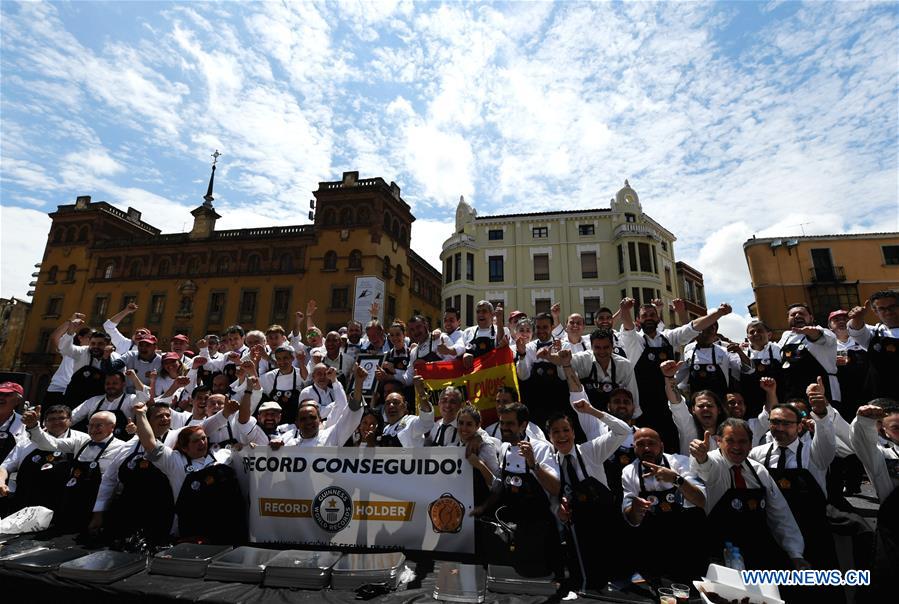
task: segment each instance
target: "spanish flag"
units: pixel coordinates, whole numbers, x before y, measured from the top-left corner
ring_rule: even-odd
[[[432,403],[435,408],[435,414],[440,415],[436,406],[440,391],[450,386],[458,388],[469,402],[482,412],[482,425],[488,425],[496,420],[495,405],[495,396],[498,388],[504,386],[519,391],[512,347],[505,346],[475,358],[471,371],[464,369],[461,359],[427,363],[417,372],[423,377],[427,386],[432,392]]]

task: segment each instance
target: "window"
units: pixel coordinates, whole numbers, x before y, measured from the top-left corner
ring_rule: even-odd
[[[96,324],[101,324],[106,320],[109,302],[109,295],[102,295],[96,297],[94,302],[92,316],[92,322]]]
[[[548,227],[543,226],[541,227],[532,227],[532,238],[548,238]]]
[[[454,264],[455,262],[454,271],[454,280],[461,280],[461,271],[462,269],[461,264],[462,258],[461,253],[456,253],[454,256]]]
[[[65,282],[74,282],[76,277],[77,268],[76,265],[70,265],[67,270]]]
[[[88,226],[84,225],[86,226],[82,226],[79,230],[78,239],[79,242],[83,242],[87,241],[88,236],[89,232]]]
[[[199,272],[200,262],[199,258],[195,257],[191,257],[188,261],[187,266],[187,271],[188,275],[194,275]]]
[[[461,295],[457,295],[453,297],[453,302],[452,306],[457,309],[461,309]]]
[[[465,319],[467,323],[473,325],[476,323],[475,310],[475,303],[474,296],[470,295],[466,295],[465,315]]]
[[[652,256],[652,261],[653,273],[658,274],[657,252],[655,246],[651,246]]]
[[[664,267],[665,284],[667,291],[672,292],[672,276],[671,271],[669,267]]]
[[[335,271],[337,268],[337,256],[336,252],[330,250],[325,253],[323,261],[323,270],[328,271]]]
[[[899,265],[899,245],[892,245],[888,246],[882,246],[884,261],[885,265]]]
[[[55,283],[57,279],[58,267],[54,265],[48,271],[48,277],[47,281],[51,283]]]
[[[360,207],[357,213],[357,223],[363,225],[368,224],[370,220],[370,215],[368,207]]]
[[[340,212],[340,224],[343,226],[348,226],[352,225],[352,210],[349,208],[343,208]]]
[[[489,229],[488,232],[488,240],[503,240],[504,234],[502,229]]]
[[[452,308],[452,299],[450,298],[446,298],[444,302],[445,302],[444,309],[445,310]]]
[[[620,291],[620,297],[622,300],[627,297],[627,293],[626,289],[622,288]],[[635,311],[637,310],[636,308]]]
[[[474,281],[474,254],[470,253],[466,253],[466,279],[470,281]]]
[[[53,330],[47,329],[42,329],[40,333],[38,346],[36,352],[41,353],[55,352],[50,350],[50,343],[51,337]]]
[[[636,218],[635,214],[630,213],[626,213],[625,216],[626,222],[630,223],[634,223],[636,222]]]
[[[391,267],[392,267],[390,259],[387,255],[383,259],[382,273],[383,277],[389,279],[391,275]]]
[[[349,308],[348,299],[348,287],[332,287],[331,292],[331,299],[330,310],[345,310]],[[388,312],[389,316],[392,313]]]
[[[502,256],[490,256],[488,259],[489,282],[502,282],[504,279],[504,260]]]
[[[402,267],[399,263],[396,266],[396,273],[395,280],[397,285],[404,285],[404,276]]]
[[[835,284],[833,285],[821,285],[810,288],[810,300],[813,314],[818,324],[826,324],[828,315],[832,310],[840,308],[852,308],[860,304],[858,293],[856,285],[845,285]]]
[[[247,266],[247,271],[250,273],[257,273],[260,271],[261,259],[258,254],[252,254],[248,257]]]
[[[290,305],[291,290],[288,288],[276,288],[273,295],[272,310],[272,323],[276,323],[284,321],[288,318]]]
[[[353,270],[362,270],[362,254],[360,250],[356,249],[350,252],[348,260],[348,269]]]
[[[141,271],[141,260],[134,260],[129,264],[128,275],[129,278],[136,278],[140,277]]]
[[[642,288],[643,295],[642,293],[644,303],[651,303],[655,296],[655,292],[653,288]]]
[[[535,300],[535,314],[545,313],[549,313],[551,308],[551,299],[547,298],[539,298]]]
[[[148,317],[148,323],[157,323],[161,322],[165,307],[166,294],[153,294],[151,297],[150,310]]]
[[[549,280],[550,277],[549,272],[549,256],[546,254],[536,254],[533,256],[534,274],[534,281],[542,281]]]
[[[594,315],[601,307],[601,299],[598,297],[584,297],[584,317],[585,325],[591,326],[594,325]]]
[[[629,265],[630,271],[635,272],[638,270],[636,249],[636,244],[633,242],[628,242],[628,253]]]
[[[625,272],[624,263],[624,255],[623,246],[619,244],[617,247],[618,261],[619,275]]]
[[[685,295],[687,299],[692,302],[696,302],[693,282],[685,279],[684,281],[685,289]]]
[[[115,268],[115,264],[112,262],[110,262],[105,265],[103,276],[104,279],[112,279]]]
[[[653,268],[651,258],[650,246],[646,243],[638,243],[640,270],[642,272],[653,272]]]
[[[52,242],[57,244],[62,242],[64,235],[64,229],[61,228],[54,230]]]
[[[446,258],[446,267],[444,273],[445,279],[445,283],[449,283],[452,282],[453,265],[452,258],[452,254]]]
[[[230,261],[227,256],[223,256],[218,259],[216,267],[216,272],[222,274],[227,273],[229,269],[230,265]]]
[[[396,298],[392,295],[387,295],[387,308],[386,319],[391,323],[396,317]]]
[[[582,278],[587,279],[595,279],[598,275],[596,252],[582,252],[580,257],[581,261],[581,266]]]
[[[413,277],[412,282],[412,289],[413,293],[420,294],[421,290],[421,282],[420,278],[416,276],[417,277]]]
[[[62,307],[63,297],[51,297],[48,301],[47,306],[45,311],[45,315],[51,317],[59,317]]]
[[[698,305],[705,307],[706,305],[703,288],[698,282],[695,287],[696,295],[696,301]]]
[[[325,210],[323,220],[325,226],[331,226],[335,225],[337,220],[336,212],[333,208],[329,208]]]
[[[157,271],[159,276],[167,276],[170,270],[170,265],[169,260],[163,259],[159,262]]]
[[[137,296],[132,294],[124,294],[122,298],[119,308],[126,308],[130,304],[137,302]],[[130,313],[118,324],[127,326],[133,324],[134,313]]]
[[[661,244],[661,248],[663,251],[667,251],[668,250],[668,246],[666,241],[662,241]]]
[[[208,314],[208,324],[219,324],[223,322],[226,297],[226,292],[222,291],[213,291],[210,295]]]
[[[590,236],[595,234],[595,224],[581,224],[578,226],[579,236]]]
[[[245,290],[241,292],[241,297],[239,309],[239,322],[254,322],[255,318],[257,301],[257,291],[253,290]]]
[[[641,299],[640,292],[640,288],[633,287],[632,290],[632,297],[636,302],[635,309],[639,315],[638,308],[642,304]]]

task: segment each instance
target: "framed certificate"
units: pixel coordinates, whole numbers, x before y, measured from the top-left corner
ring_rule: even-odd
[[[355,361],[367,372],[367,376],[362,384],[363,394],[368,396],[372,395],[376,387],[377,383],[375,375],[376,370],[380,365],[383,360],[383,355],[373,354],[360,354]]]

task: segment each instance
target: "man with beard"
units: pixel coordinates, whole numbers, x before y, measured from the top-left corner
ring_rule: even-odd
[[[765,467],[748,457],[752,447],[752,435],[747,423],[742,420],[731,418],[723,421],[718,428],[718,450],[710,451],[710,432],[706,431],[703,440],[696,439],[690,444],[691,469],[706,485],[706,509],[711,539],[710,552],[716,559],[728,542],[740,548],[747,569],[807,569],[811,567],[803,557],[804,541],[788,504]]]
[[[548,313],[539,313],[535,319],[536,339],[525,343],[520,335],[516,340],[517,356],[516,370],[520,386],[522,399],[528,407],[533,422],[545,430],[547,419],[557,413],[567,413],[571,419],[571,423],[575,430],[578,442],[585,442],[586,438],[576,417],[576,413],[570,408],[566,395],[566,388],[563,371],[558,367],[553,355],[561,349],[561,342],[552,338],[552,316]]]
[[[136,342],[136,348],[123,353],[118,359],[110,360],[108,364],[104,363],[104,369],[108,372],[116,372],[128,369],[134,370],[142,382],[149,383],[151,372],[161,373],[162,367],[162,356],[157,353],[156,349],[157,339],[152,335],[146,335],[139,338]]]
[[[666,405],[665,379],[658,366],[666,360],[674,360],[675,351],[695,337],[703,330],[731,312],[730,304],[723,303],[715,310],[705,316],[674,329],[657,330],[660,320],[656,307],[651,304],[642,304],[639,309],[640,330],[636,329],[633,315],[634,299],[625,297],[620,304],[622,327],[620,340],[633,367],[642,408],[641,425],[652,428],[658,432],[668,452],[675,453],[678,449],[677,431]]]
[[[102,363],[107,346],[110,346],[110,336],[103,332],[92,332],[88,346],[74,345],[73,341],[75,334],[83,327],[85,315],[81,313],[75,313],[67,323],[66,333],[61,336],[59,342],[59,351],[63,356],[72,358],[74,370],[63,397],[65,404],[71,408],[81,404],[84,400],[102,393],[104,389]],[[112,360],[119,358],[117,353],[113,352],[106,357]]]
[[[723,401],[727,392],[734,389],[739,382],[742,373],[750,373],[754,371],[750,360],[741,350],[739,345],[733,344],[726,346],[719,344],[718,323],[714,322],[701,331],[694,341],[685,346],[683,356],[685,363],[678,373],[679,387],[683,390],[689,390],[690,394],[705,390],[711,390]]]
[[[149,389],[144,387],[133,369],[128,369],[124,374],[116,372],[105,376],[104,384],[105,394],[85,400],[72,411],[71,421],[74,428],[82,431],[86,430],[88,418],[100,411],[110,411],[115,418],[115,428],[114,432],[117,438],[124,440],[130,438],[125,429],[129,420],[133,418],[133,406],[139,402],[147,402],[150,398]],[[126,374],[134,386],[135,394],[128,394],[125,388]]]
[[[625,518],[630,525],[639,528],[639,535],[634,540],[639,542],[642,549],[649,552],[662,552],[670,542],[691,543],[705,534],[705,487],[690,470],[690,460],[687,456],[664,453],[662,442],[657,432],[649,428],[641,428],[632,435],[637,460],[625,467],[621,478],[624,492],[622,507]],[[648,555],[634,557],[638,562],[637,570],[645,577],[665,577],[687,581],[700,575],[705,569],[707,559],[702,547],[683,548],[677,556]]]
[[[359,321],[351,320],[347,324],[346,338],[342,338],[343,346],[343,352],[355,361],[361,351],[363,340],[362,341],[363,331],[362,325]]]
[[[776,343],[771,341],[772,333],[768,325],[759,320],[752,320],[747,324],[746,331],[749,347],[745,352],[751,362],[754,372],[741,376],[740,388],[746,407],[746,416],[754,416],[765,408],[768,397],[767,391],[763,388],[761,381],[766,378],[776,380],[780,385],[780,396],[783,397],[784,393],[782,373],[782,356],[780,346]],[[758,441],[758,435],[753,427],[753,433]]]
[[[345,353],[341,348],[342,342],[339,332],[331,331],[326,334],[324,341],[325,354],[322,357],[321,362],[330,368],[336,369],[340,383],[348,390],[351,386],[351,378],[353,374],[353,369],[355,361],[353,356]]]
[[[889,397],[895,400],[899,399],[899,372],[895,371],[899,363],[899,292],[892,290],[884,290],[872,294],[864,307],[855,307],[850,311],[848,326],[850,335],[854,337],[859,344],[867,348],[869,366],[866,381],[867,398]],[[864,323],[865,310],[870,306],[879,320],[878,325],[870,326]]]
[[[260,376],[259,383],[268,400],[277,403],[286,423],[294,423],[304,383],[305,363],[300,368],[294,367],[294,349],[288,345],[283,345],[274,350],[276,368]],[[254,409],[254,413],[259,413],[261,409]]]
[[[571,355],[571,364],[586,392],[592,406],[600,410],[606,410],[610,394],[618,388],[623,388],[631,392],[635,409],[633,417],[639,417],[641,413],[638,395],[638,389],[631,364],[626,358],[614,354],[614,334],[609,330],[599,327],[589,337],[590,350]]]
[[[827,396],[838,408],[841,400],[839,383],[837,379],[836,353],[837,347],[835,336],[830,331],[815,325],[809,307],[802,302],[788,306],[788,322],[790,330],[784,332],[779,342],[783,360],[784,397],[788,399],[805,395],[806,388],[809,384],[816,383],[819,377],[823,380]]]
[[[458,309],[450,307],[445,310],[443,318],[443,333],[449,340],[449,344],[442,344],[438,349],[438,354],[458,356],[464,352],[464,348],[460,345],[463,333],[460,327],[460,313]]]
[[[619,333],[613,329],[614,319],[614,315],[610,308],[603,307],[594,314],[594,323],[597,329],[606,329],[612,331],[613,335],[613,353],[626,358],[626,352],[619,342]]]
[[[419,402],[419,415],[408,414],[406,402],[403,395],[400,391],[392,392],[385,397],[383,408],[385,421],[380,433],[377,437],[377,446],[410,447],[423,446],[425,434],[429,434],[434,425],[434,415],[430,400],[426,392],[423,378],[417,375],[413,381]]]
[[[139,309],[137,303],[131,302],[121,311],[105,321],[102,326],[104,331],[109,335],[117,353],[122,354],[133,350],[137,347],[140,340],[147,336],[151,335],[150,330],[144,327],[138,328],[133,331],[131,338],[124,337],[118,329],[119,323]]]

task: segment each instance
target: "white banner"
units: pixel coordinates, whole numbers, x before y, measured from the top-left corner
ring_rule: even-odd
[[[276,451],[259,447],[238,452],[247,483],[250,503],[250,541],[258,543],[286,543],[343,546],[396,547],[415,550],[474,553],[474,520],[468,515],[473,506],[473,469],[465,459],[463,447],[392,448],[318,447],[286,447]]]

